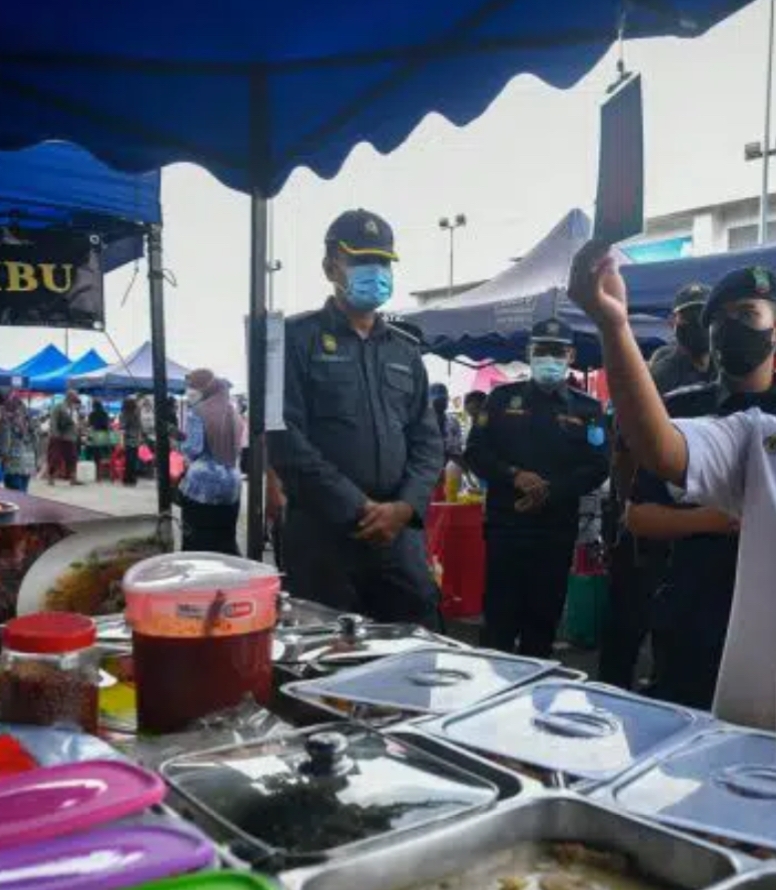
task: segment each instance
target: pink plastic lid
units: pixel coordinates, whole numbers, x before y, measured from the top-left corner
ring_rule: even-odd
[[[173,821],[149,820],[100,829],[0,851],[0,887],[7,890],[115,890],[211,867],[215,860],[215,849],[208,839],[191,827]]]
[[[144,769],[120,762],[95,760],[38,769],[0,781],[0,849],[47,839],[91,828],[139,812],[162,801],[166,788],[160,777]]]

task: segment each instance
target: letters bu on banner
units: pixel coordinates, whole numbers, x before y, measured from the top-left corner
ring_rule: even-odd
[[[25,239],[6,238],[0,242],[0,326],[35,326],[102,330],[104,326],[104,298],[100,240],[96,236],[68,233],[37,233]]]

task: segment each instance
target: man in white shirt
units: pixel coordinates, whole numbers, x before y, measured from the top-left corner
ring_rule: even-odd
[[[722,720],[776,730],[776,418],[754,409],[727,417],[671,421],[644,362],[628,322],[626,287],[605,246],[591,241],[575,258],[569,286],[570,296],[600,328],[607,378],[621,429],[640,464],[678,488],[689,502],[719,507],[742,520],[735,596],[714,704],[714,711]],[[768,271],[760,268],[739,271],[739,285],[747,291],[752,313],[735,328],[742,352],[756,340],[772,354],[776,340],[774,313],[776,278]],[[712,328],[712,349],[722,335]]]

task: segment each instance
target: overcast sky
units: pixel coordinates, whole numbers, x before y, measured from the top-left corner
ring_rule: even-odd
[[[612,53],[573,89],[559,92],[528,76],[514,79],[480,119],[460,131],[437,116],[428,117],[399,150],[384,158],[367,146],[358,146],[335,181],[323,182],[304,169],[296,172],[274,204],[275,256],[284,263],[274,282],[276,305],[290,313],[318,307],[328,293],[320,271],[322,236],[330,220],[344,209],[362,206],[384,215],[394,225],[401,262],[397,270],[395,306],[407,305],[409,291],[447,283],[447,240],[436,224],[440,216],[465,212],[469,221],[456,240],[456,280],[463,281],[487,278],[507,266],[509,258],[523,254],[574,205],[591,212],[597,169],[598,105],[615,72]],[[648,216],[759,194],[760,165],[743,162],[743,144],[762,139],[768,0],[758,0],[699,40],[637,41],[626,45],[627,66],[644,76]],[[179,286],[167,289],[168,355],[189,366],[209,365],[242,387],[246,376],[242,319],[248,306],[249,258],[249,207],[247,198],[225,188],[204,171],[182,164],[164,172],[165,260]],[[144,263],[124,308],[119,305],[133,273],[123,269],[107,277],[107,324],[120,349],[127,352],[148,337],[148,303]],[[44,330],[0,328],[0,367],[13,365],[52,340],[62,347],[63,334]],[[104,337],[79,333],[71,335],[71,356],[94,344],[111,361],[111,350]]]

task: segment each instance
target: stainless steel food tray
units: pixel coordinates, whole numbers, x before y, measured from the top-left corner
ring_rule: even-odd
[[[448,890],[476,890],[492,886],[489,882],[495,870],[505,869],[501,876],[509,876],[510,852],[517,843],[528,841],[575,841],[627,854],[644,875],[684,890],[700,890],[728,880],[744,869],[744,862],[735,854],[593,803],[569,793],[549,793],[477,816],[376,849],[372,853],[318,867],[285,872],[280,876],[288,890],[438,890],[441,880]]]

